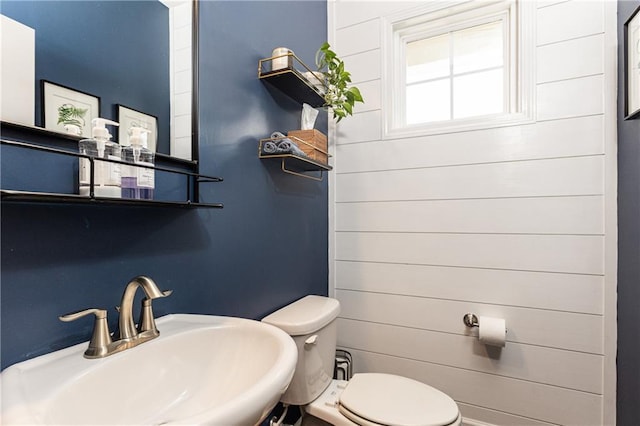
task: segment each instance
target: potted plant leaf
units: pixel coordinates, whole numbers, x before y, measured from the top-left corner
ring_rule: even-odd
[[[356,102],[365,103],[358,88],[354,86],[350,86],[351,80],[351,76],[349,72],[345,70],[344,63],[330,47],[329,43],[324,42],[316,54],[316,65],[318,69],[324,76],[328,87],[324,96],[325,103],[324,106],[331,109],[337,123],[347,116],[353,114],[353,109]]]

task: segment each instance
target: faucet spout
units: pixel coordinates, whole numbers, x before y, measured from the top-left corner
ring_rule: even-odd
[[[145,293],[146,298],[150,300],[167,296],[172,293],[170,291],[162,292],[151,278],[144,276],[137,276],[128,283],[124,291],[120,305],[119,328],[119,340],[129,341],[135,338],[138,333],[135,327],[133,316],[133,307],[134,297],[138,288],[141,287]]]

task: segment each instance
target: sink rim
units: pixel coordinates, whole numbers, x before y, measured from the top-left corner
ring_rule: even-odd
[[[209,329],[241,327],[240,331],[255,329],[273,336],[278,344],[278,352],[275,362],[249,387],[221,405],[213,405],[204,410],[167,423],[203,423],[213,416],[225,418],[232,417],[238,412],[247,411],[248,404],[263,405],[268,402],[269,410],[261,415],[266,416],[289,384],[293,376],[297,360],[297,348],[291,336],[276,327],[254,320],[236,317],[194,314],[170,314],[156,319],[161,334],[158,338],[132,349],[100,359],[87,359],[82,356],[87,346],[85,342],[9,366],[0,375],[0,389],[2,405],[0,418],[24,418],[24,422],[44,424],[47,420],[48,407],[70,386],[84,375],[106,367],[115,362],[120,362],[131,351],[151,350],[156,342],[169,339],[179,334],[196,332],[203,329]],[[30,372],[41,374],[37,380],[22,377]],[[38,385],[38,381],[42,383],[35,391],[31,389]],[[12,388],[11,393],[6,392],[8,387]],[[274,392],[277,396],[274,401]]]

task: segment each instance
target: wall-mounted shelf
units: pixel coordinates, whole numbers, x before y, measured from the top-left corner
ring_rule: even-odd
[[[258,76],[262,81],[272,85],[299,103],[306,103],[314,107],[320,107],[324,105],[324,94],[327,89],[325,81],[300,60],[292,51],[287,54],[261,59],[258,65]],[[324,141],[325,149],[321,149],[316,145],[290,135],[289,138],[307,152],[265,152],[264,143],[277,141],[283,138],[272,138],[260,139],[258,147],[258,154],[260,159],[280,162],[282,171],[293,175],[318,181],[323,179],[324,172],[332,170],[331,166],[317,159],[327,160],[329,155],[326,149],[326,136]],[[286,62],[289,66],[272,70],[273,59],[280,59],[279,64]]]
[[[325,163],[317,161],[306,156],[289,153],[265,153],[264,147],[264,143],[276,141],[282,138],[267,138],[259,140],[258,151],[258,155],[260,159],[266,160],[279,161],[281,164],[281,170],[286,173],[301,177],[319,181],[323,179],[324,172],[332,170],[331,166]],[[308,173],[312,172],[319,172],[318,177]],[[297,139],[294,136],[289,139]],[[299,142],[306,143],[306,142],[299,140]]]
[[[75,194],[64,194],[24,191],[4,190],[0,190],[2,202],[25,203],[60,204],[77,204],[100,205],[114,205],[127,206],[152,207],[201,208],[201,207],[212,208],[222,208],[224,204],[218,203],[195,203],[188,201],[181,202],[173,201],[147,200],[139,200],[97,197],[82,196]]]
[[[16,189],[0,189],[2,203],[34,203],[112,205],[127,206],[197,208],[201,207],[210,208],[223,208],[223,203],[201,203],[197,201],[199,184],[209,182],[221,182],[223,178],[203,175],[187,170],[180,170],[176,164],[175,167],[154,166],[145,168],[152,168],[157,171],[184,177],[184,197],[181,201],[169,200],[149,200],[97,197],[93,195],[94,190],[92,181],[89,191],[91,195],[87,196],[70,193],[44,192]],[[1,139],[0,144],[13,147],[22,150],[30,150],[43,152],[48,154],[80,158],[88,158],[90,162],[90,174],[94,175],[94,163],[96,159],[73,151],[12,140]],[[98,161],[125,164],[129,163],[116,160],[101,159]],[[37,173],[32,170],[28,170],[23,173]]]
[[[293,99],[300,103],[306,103],[314,107],[320,107],[324,105],[324,94],[327,88],[325,82],[317,77],[311,69],[305,64],[291,51],[289,54],[261,59],[258,66],[258,75],[259,79],[274,86]],[[283,57],[287,57],[289,66],[275,70],[271,70],[272,60]]]

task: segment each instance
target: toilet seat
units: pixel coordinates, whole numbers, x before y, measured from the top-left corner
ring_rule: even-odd
[[[361,373],[353,376],[339,398],[338,409],[340,413],[355,423],[365,426],[442,426],[456,423],[459,417],[459,411],[455,402],[446,394],[426,384],[404,377],[394,375],[378,373]]]

